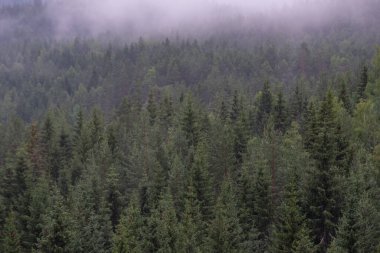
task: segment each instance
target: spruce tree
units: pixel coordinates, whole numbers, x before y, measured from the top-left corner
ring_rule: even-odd
[[[212,210],[214,203],[214,196],[213,191],[212,176],[209,171],[209,156],[206,144],[200,143],[197,148],[194,157],[194,161],[190,173],[191,182],[194,186],[196,193],[196,197],[199,202],[200,210],[201,215],[202,213],[203,219],[207,222],[209,222],[212,216],[213,211]]]
[[[240,115],[241,111],[239,99],[238,94],[239,93],[235,90],[233,98],[231,111],[230,115],[230,119],[233,124],[237,121]]]
[[[15,212],[10,212],[6,220],[5,221],[4,228],[2,229],[1,248],[2,252],[13,253],[19,253],[23,252],[21,245],[21,237],[19,232],[17,228]]]
[[[299,230],[297,234],[296,233],[296,238],[293,243],[291,253],[313,253],[317,252],[316,249],[315,245],[314,245],[312,240],[310,237],[310,230],[306,227],[308,226],[303,225]]]
[[[301,89],[298,84],[295,89],[294,93],[290,101],[290,112],[292,119],[300,123],[303,118],[304,112],[306,111],[307,107],[307,102]]]
[[[361,99],[365,99],[365,93],[368,82],[368,70],[367,66],[363,66],[360,76],[360,84],[359,84],[357,93],[358,97],[357,98],[359,102],[360,100]]]
[[[270,92],[269,82],[265,82],[265,83],[261,92],[261,96],[259,100],[258,109],[257,107],[256,124],[256,129],[257,133],[261,134],[263,131],[266,125],[269,118],[270,114],[272,111],[272,101],[273,99],[271,91]]]
[[[339,93],[339,99],[346,111],[350,114],[352,114],[352,108],[350,99],[346,86],[347,85],[343,82],[342,81]]]
[[[316,105],[312,102],[310,102],[306,112],[304,126],[304,132],[303,137],[305,147],[307,151],[311,154],[313,153],[315,148],[316,148],[317,136],[319,132],[318,125],[317,110]]]
[[[153,241],[152,242],[153,247],[151,250],[152,252],[165,253],[177,252],[179,237],[179,233],[178,222],[171,194],[167,189],[161,196],[157,208],[153,212],[150,218],[150,224],[152,236]]]
[[[227,107],[224,101],[223,100],[220,107],[219,116],[219,117],[222,123],[226,123],[226,122],[228,118],[228,112]]]
[[[294,177],[287,185],[285,190],[284,199],[278,208],[275,215],[275,221],[273,230],[270,237],[270,252],[279,252],[290,252],[295,249],[293,247],[297,240],[300,232],[304,225],[305,217],[301,214],[300,199],[300,195],[297,189],[297,179],[298,178]]]
[[[288,117],[287,114],[287,110],[285,106],[285,101],[284,101],[282,92],[280,92],[277,97],[277,99],[274,108],[274,126],[275,130],[281,132],[279,133],[284,133],[286,130]]]
[[[140,212],[140,206],[137,195],[134,194],[125,213],[122,214],[119,225],[117,225],[116,232],[113,238],[113,242],[112,253],[123,253],[134,252],[136,253],[143,252],[143,244],[142,240],[143,236],[142,234],[143,230],[143,219]]]
[[[237,202],[239,210],[239,220],[241,225],[242,231],[242,247],[244,251],[249,252],[257,252],[260,248],[259,234],[257,230],[256,225],[254,222],[254,202],[255,204],[254,183],[253,185],[254,180],[247,166],[243,166],[242,172],[238,181]]]
[[[111,167],[108,172],[106,176],[105,193],[105,198],[108,204],[111,214],[111,220],[112,226],[115,230],[115,228],[118,223],[120,216],[123,203],[121,194],[119,190],[119,175],[116,170],[115,168]]]
[[[179,230],[180,234],[178,248],[179,252],[191,252],[195,253],[197,252],[201,252],[202,244],[204,243],[204,239],[203,239],[206,235],[206,223],[202,219],[202,215],[200,211],[200,203],[197,197],[196,188],[195,188],[191,178],[190,177],[188,184],[187,190],[185,196],[185,205],[182,219]]]
[[[239,223],[237,203],[236,202],[236,196],[233,184],[229,178],[226,178],[223,182],[220,195],[218,198],[215,208],[215,216],[209,228],[209,236],[208,240],[209,252],[227,253],[237,252],[241,252],[242,248],[242,231]]]
[[[63,198],[60,194],[57,188],[54,187],[51,192],[52,193],[51,197],[49,201],[49,206],[45,214],[43,215],[42,220],[43,221],[41,225],[42,229],[41,236],[38,240],[37,247],[39,251],[46,252],[68,252],[68,248],[70,237],[70,229],[72,225],[72,222],[69,211],[68,211]]]
[[[191,146],[195,147],[198,141],[199,135],[199,129],[198,120],[196,114],[194,110],[194,106],[192,101],[191,98],[188,98],[187,101],[186,105],[185,105],[182,117],[182,129],[185,135],[188,145],[188,147],[192,147]]]
[[[157,112],[156,105],[154,99],[153,93],[152,90],[149,94],[147,108],[147,110],[149,114],[149,119],[150,125],[154,125],[157,116]]]
[[[312,156],[315,160],[316,164],[316,168],[312,170],[309,176],[307,201],[308,209],[308,217],[312,224],[312,231],[315,239],[315,243],[318,244],[320,252],[326,252],[327,248],[330,243],[335,232],[336,224],[339,217],[340,207],[339,199],[340,195],[337,191],[337,187],[335,179],[335,171],[333,167],[336,156],[336,143],[335,139],[336,119],[332,92],[328,92],[321,105],[318,116],[318,134],[316,137],[315,146],[312,152]]]
[[[255,174],[254,189],[254,223],[256,226],[259,234],[258,239],[260,242],[260,250],[263,251],[267,247],[268,241],[269,231],[271,223],[272,217],[272,201],[270,187],[270,179],[268,173],[264,172],[265,168],[259,165]]]

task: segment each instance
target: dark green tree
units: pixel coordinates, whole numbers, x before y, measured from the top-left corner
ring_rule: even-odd
[[[360,101],[360,99],[364,99],[366,98],[365,93],[368,83],[368,68],[367,66],[363,66],[360,76],[360,83],[358,87],[357,94],[358,98],[357,96],[358,101]]]
[[[273,113],[274,115],[274,128],[275,130],[281,132],[279,133],[284,133],[286,130],[288,124],[287,123],[288,119],[287,110],[285,105],[285,101],[284,101],[282,92],[280,92],[277,97],[275,104]]]
[[[196,114],[194,110],[194,106],[192,101],[190,97],[189,99],[188,97],[186,105],[184,107],[181,124],[183,132],[184,132],[188,145],[188,147],[192,147],[191,146],[195,147],[198,141],[199,135],[199,129],[198,120]]]
[[[238,92],[235,90],[233,98],[231,111],[230,116],[231,122],[234,123],[237,121],[240,115],[241,111],[240,100],[239,102]]]
[[[299,190],[297,188],[297,182],[298,178],[294,177],[288,184],[285,189],[284,198],[282,202],[276,211],[275,216],[274,228],[273,229],[270,238],[270,252],[291,252],[295,251],[294,244],[300,239],[298,237],[302,231],[300,230],[305,227],[304,220],[305,222],[305,217],[303,217],[301,210],[300,202],[301,198]]]
[[[154,96],[152,91],[149,93],[147,105],[147,110],[149,114],[149,119],[150,125],[154,125],[157,115],[157,110],[155,101]]]
[[[346,111],[350,114],[352,114],[352,107],[351,102],[346,86],[345,82],[342,81],[339,93],[339,99]]]
[[[213,181],[212,176],[209,170],[209,155],[208,150],[206,144],[201,142],[198,146],[195,153],[194,157],[194,161],[191,168],[190,174],[191,182],[194,186],[193,186],[196,193],[196,197],[199,202],[200,210],[201,215],[202,213],[203,219],[207,222],[209,222],[212,216],[213,211],[212,211],[214,203],[213,185]]]
[[[153,248],[148,252],[157,252],[164,253],[177,252],[178,248],[179,234],[178,222],[171,194],[167,189],[166,192],[161,195],[158,206],[153,212],[149,222],[152,229],[151,231],[152,235],[152,244]]]
[[[53,188],[51,192],[52,194],[49,201],[49,205],[48,209],[42,218],[42,223],[41,225],[42,229],[41,236],[38,240],[37,247],[39,251],[46,252],[68,252],[68,246],[70,242],[70,229],[72,225],[72,222],[69,211],[68,211],[63,198],[60,194],[57,188]]]
[[[272,104],[273,99],[272,94],[270,90],[269,82],[265,82],[265,83],[261,92],[261,96],[259,98],[257,111],[256,120],[256,129],[257,133],[261,134],[263,131],[266,125],[269,118],[270,114],[272,111]]]
[[[13,253],[19,253],[23,252],[21,245],[21,237],[19,232],[17,228],[15,212],[10,212],[5,222],[4,227],[2,230],[1,247],[2,252]]]
[[[334,101],[334,98],[331,92],[328,92],[321,105],[318,115],[318,130],[319,130],[312,155],[316,163],[316,168],[312,170],[309,176],[307,201],[308,209],[307,216],[310,220],[312,224],[312,232],[314,236],[315,242],[318,246],[320,252],[326,252],[327,248],[330,243],[335,232],[336,226],[340,213],[340,204],[339,200],[340,196],[335,178],[334,164],[336,156],[336,150],[335,131],[337,124]]]
[[[142,233],[144,224],[143,219],[140,212],[140,207],[137,196],[138,195],[134,194],[125,213],[122,214],[119,225],[117,225],[116,232],[113,238],[113,243],[112,252],[115,253],[139,252],[143,252],[142,246],[143,244],[142,240],[143,236]]]
[[[220,253],[227,252],[241,252],[242,248],[242,231],[240,225],[238,216],[238,212],[236,200],[236,196],[233,184],[230,178],[226,178],[223,182],[220,195],[218,198],[215,208],[215,217],[210,226],[209,229],[208,247],[210,252],[216,252]]]

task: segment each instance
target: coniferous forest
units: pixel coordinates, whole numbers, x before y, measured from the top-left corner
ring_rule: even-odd
[[[44,11],[46,4],[42,1],[0,5],[0,252],[86,253],[91,252],[136,253],[264,252],[277,253],[380,253],[380,47],[380,5],[376,1],[366,0],[363,5],[373,3],[361,20],[337,19],[320,26],[306,26],[299,30],[288,32],[277,26],[236,30],[233,24],[229,30],[208,36],[179,35],[150,38],[127,39],[107,34],[97,37],[86,34],[84,27],[64,38],[54,36],[54,26]]]

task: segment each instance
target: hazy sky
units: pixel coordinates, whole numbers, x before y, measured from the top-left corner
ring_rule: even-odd
[[[55,23],[58,35],[62,36],[75,30],[82,29],[92,34],[97,34],[110,31],[122,33],[126,31],[133,32],[136,36],[148,34],[163,34],[178,31],[196,31],[218,28],[237,19],[241,22],[251,22],[251,17],[260,15],[262,21],[267,21],[283,23],[287,22],[293,25],[300,25],[312,22],[317,24],[336,17],[338,13],[345,16],[358,16],[361,4],[354,4],[362,1],[348,0],[50,0],[48,6],[48,13]]]

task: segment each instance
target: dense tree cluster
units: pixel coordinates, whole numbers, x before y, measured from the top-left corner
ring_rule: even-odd
[[[250,95],[236,91],[215,109],[204,108],[194,94],[187,93],[177,98],[168,91],[152,86],[146,101],[125,99],[108,120],[98,108],[87,114],[80,107],[72,117],[56,108],[51,109],[42,120],[29,124],[14,116],[1,126],[2,146],[0,203],[1,245],[3,252],[263,252],[375,252],[379,249],[380,227],[379,197],[379,113],[380,79],[368,81],[363,97],[356,102],[353,97],[348,97],[353,109],[348,111],[339,90],[330,89],[320,98],[307,98],[300,88],[295,89],[290,99],[275,94],[270,83],[266,82],[254,100],[250,101]]]
[[[380,252],[380,49],[371,62],[372,49],[363,49],[339,39],[339,35],[315,35],[312,43],[295,43],[287,45],[278,36],[265,42],[255,41],[254,46],[233,43],[233,39],[216,41],[165,40],[161,42],[144,41],[123,45],[118,42],[107,44],[86,39],[61,41],[26,39],[28,33],[20,31],[19,35],[0,44],[0,252],[223,252],[290,252],[295,253]],[[1,9],[2,14],[15,15],[25,7],[15,6]],[[349,32],[359,37],[350,39],[359,43],[360,33]],[[36,5],[28,6],[28,13],[35,11]]]

